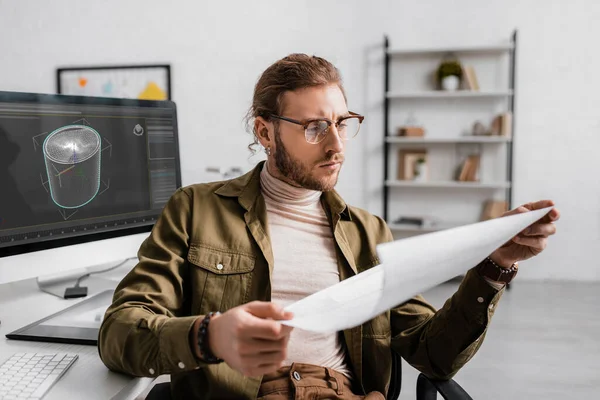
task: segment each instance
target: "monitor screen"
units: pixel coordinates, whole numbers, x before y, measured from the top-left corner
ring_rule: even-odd
[[[149,231],[169,198],[181,184],[175,104],[168,101],[149,101],[0,92],[0,257],[84,242]]]

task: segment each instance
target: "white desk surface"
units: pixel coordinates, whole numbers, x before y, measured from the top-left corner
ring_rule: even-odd
[[[35,280],[32,279],[18,282],[0,285],[0,363],[11,357],[14,353],[25,352],[54,352],[75,353],[79,355],[78,359],[50,390],[43,399],[48,400],[76,399],[103,400],[112,399],[117,400],[134,399],[150,385],[154,379],[150,378],[133,378],[129,376],[112,372],[100,360],[96,346],[36,342],[30,341],[10,340],[5,337],[6,334],[68,307],[85,299],[71,299],[67,300],[42,292],[38,288]],[[118,280],[122,276],[133,266],[129,263],[123,267],[104,275]],[[90,284],[90,296],[96,293]],[[83,281],[82,286],[89,282]]]

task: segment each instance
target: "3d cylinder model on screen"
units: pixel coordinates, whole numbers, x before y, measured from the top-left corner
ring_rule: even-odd
[[[99,191],[100,185],[101,157],[101,138],[98,132],[89,126],[81,125],[67,125],[53,131],[46,138],[43,144],[43,151],[51,197],[56,204],[63,208],[79,208],[93,200]]]

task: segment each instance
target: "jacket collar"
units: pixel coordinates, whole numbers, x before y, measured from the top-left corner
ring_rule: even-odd
[[[329,190],[331,191],[323,192],[322,198],[331,210],[332,214],[336,214],[340,215],[341,219],[352,221],[352,219],[349,208],[338,192],[334,190]]]
[[[225,184],[215,191],[215,194],[226,197],[237,197],[240,205],[248,211],[252,209],[257,197],[261,194],[260,179],[260,175],[265,161],[261,161],[257,166],[247,173],[239,177],[226,181]],[[341,197],[335,190],[323,192],[322,199],[329,208],[333,214],[338,214],[343,219],[348,220],[352,220],[349,208]]]
[[[253,207],[256,199],[260,194],[260,173],[263,162],[261,162],[254,168],[252,170],[241,176],[227,181],[220,188],[215,191],[216,194],[225,197],[237,197],[240,204],[248,211]]]

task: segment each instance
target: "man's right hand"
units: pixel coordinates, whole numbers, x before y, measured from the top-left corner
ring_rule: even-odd
[[[290,334],[293,328],[283,325],[275,320],[288,320],[293,317],[292,313],[283,311],[281,307],[273,303],[255,301],[231,309],[222,314],[213,316],[208,327],[208,343],[213,355],[225,361],[229,366],[247,376],[259,376],[273,372],[279,368],[287,355],[287,346]]]

